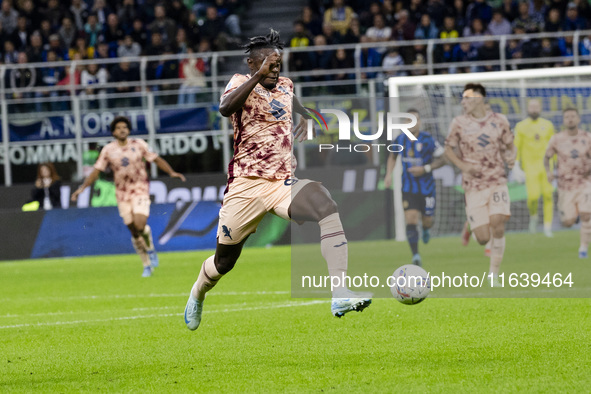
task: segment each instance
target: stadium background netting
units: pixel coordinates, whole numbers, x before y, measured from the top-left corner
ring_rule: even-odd
[[[482,83],[487,89],[487,101],[493,111],[506,115],[513,129],[518,121],[527,118],[527,102],[531,99],[539,99],[542,104],[542,117],[552,121],[557,131],[561,129],[563,108],[574,107],[579,110],[581,117],[581,128],[588,131],[591,123],[591,76],[589,67],[573,68],[568,74],[565,70],[534,70],[511,72],[479,73],[449,76],[439,76],[390,79],[390,95],[401,97],[391,101],[391,106],[398,110],[404,111],[409,108],[416,108],[421,112],[422,129],[431,133],[443,145],[452,119],[461,114],[461,98],[464,85],[470,82]],[[437,183],[437,207],[433,235],[451,234],[461,232],[466,217],[463,191],[460,186],[461,174],[447,166],[435,172]],[[526,202],[527,195],[524,184],[516,183],[509,176],[509,186],[512,216],[507,225],[508,230],[523,231],[528,229],[529,214]],[[561,227],[557,215],[554,215],[553,228]],[[537,210],[539,217],[543,217],[541,199]],[[400,212],[396,212],[395,220],[400,221]],[[555,192],[554,205],[557,200]]]

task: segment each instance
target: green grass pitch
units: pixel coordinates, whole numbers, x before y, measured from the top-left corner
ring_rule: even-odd
[[[169,253],[160,255],[161,264],[152,278],[142,278],[138,256],[113,256],[0,263],[0,392],[371,392],[590,392],[591,383],[591,301],[587,298],[430,298],[416,306],[405,306],[392,299],[378,299],[362,313],[350,313],[340,320],[331,316],[329,300],[290,298],[290,250],[284,246],[267,249],[245,249],[237,267],[208,295],[201,328],[194,332],[187,331],[182,317],[187,295],[207,252]],[[577,265],[591,271],[591,260],[577,260],[578,232],[565,230],[549,240],[540,235],[508,234],[505,271],[517,267],[533,272],[549,260],[559,260],[563,268]],[[476,264],[480,271],[487,269],[482,249],[473,244],[462,249],[457,238],[438,238],[421,247],[426,268],[431,264]],[[372,258],[377,249],[387,250],[393,257],[392,268],[408,262],[410,254],[405,243],[385,242],[351,243],[351,259]]]

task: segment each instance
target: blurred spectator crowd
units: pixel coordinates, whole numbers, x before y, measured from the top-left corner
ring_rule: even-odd
[[[34,98],[42,95],[56,97],[52,103],[28,103],[11,106],[11,112],[24,112],[34,110],[53,110],[68,109],[68,102],[58,97],[70,93],[65,89],[59,90],[54,87],[76,85],[80,93],[83,107],[102,107],[107,105],[104,98],[107,91],[126,93],[139,92],[139,87],[118,86],[108,89],[96,87],[108,82],[140,81],[139,63],[127,60],[129,57],[206,52],[217,50],[235,49],[241,40],[240,18],[249,2],[241,0],[212,0],[208,3],[188,0],[0,0],[0,64],[19,64],[75,60],[121,58],[118,61],[78,67],[71,76],[69,66],[43,68],[23,67],[9,70],[5,76],[5,88],[47,87],[46,92],[33,94],[29,92],[11,94],[11,98]],[[147,80],[170,79],[183,79],[177,86],[181,94],[162,98],[163,104],[189,103],[195,102],[195,94],[205,86],[205,77],[209,72],[209,60],[195,57],[181,62],[174,60],[149,61],[146,73]],[[111,106],[132,105],[137,104],[139,97],[120,98]],[[153,82],[149,89],[158,90],[166,87]]]
[[[249,0],[165,0],[0,0],[0,64],[21,64],[5,74],[5,88],[24,88],[16,93],[10,93],[10,98],[36,99],[45,95],[51,100],[32,100],[11,106],[10,112],[19,112],[69,109],[69,102],[62,97],[75,91],[82,99],[82,109],[140,105],[140,63],[129,59],[139,56],[154,56],[190,53],[197,54],[183,61],[163,57],[147,62],[146,77],[150,91],[175,90],[175,94],[157,96],[160,104],[193,104],[206,86],[206,77],[211,74],[208,57],[199,57],[198,53],[235,49],[244,39],[241,29],[241,20],[250,4]],[[302,72],[297,80],[321,86],[318,82],[336,82],[356,79],[353,72],[330,72],[337,69],[354,69],[355,51],[346,49],[327,50],[321,46],[339,44],[396,42],[401,43],[417,39],[438,39],[451,40],[434,46],[433,58],[436,73],[449,73],[499,70],[498,66],[473,64],[477,61],[494,61],[500,58],[498,40],[483,40],[459,44],[451,41],[456,38],[582,30],[590,27],[591,9],[589,0],[470,0],[310,0],[294,23],[292,35],[281,32],[289,47],[312,47],[310,52],[291,52],[290,71]],[[405,75],[422,75],[427,73],[427,46],[413,44],[386,46],[366,47],[357,54],[362,68],[381,67],[383,71],[369,70],[360,76],[364,79]],[[511,67],[549,67],[571,65],[574,52],[572,37],[535,39],[526,36],[506,42],[506,60],[541,59],[528,65],[516,64]],[[66,65],[58,67],[25,67],[29,63],[114,58],[118,60],[97,65],[81,65],[73,71]],[[581,55],[591,54],[591,37],[581,37],[578,50]],[[355,87],[351,84],[331,87],[331,93],[352,93]],[[106,93],[129,93],[128,97],[106,100]],[[25,88],[46,88],[43,92],[31,93]],[[540,58],[565,57],[559,62]],[[118,82],[137,82],[136,86],[123,85]],[[312,70],[320,70],[325,74],[305,73]],[[169,84],[158,80],[178,80]]]
[[[436,39],[451,40],[460,37],[498,36],[502,35],[583,30],[590,27],[591,8],[588,0],[565,1],[561,0],[474,0],[470,1],[454,0],[388,0],[378,1],[356,0],[325,0],[309,2],[293,25],[294,30],[289,42],[289,47],[309,47],[335,44],[372,43],[426,39]],[[399,45],[363,49],[359,55],[361,67],[384,67],[384,73],[368,72],[362,74],[362,78],[375,78],[379,76],[420,75],[427,74],[425,45]],[[435,45],[433,56],[436,73],[448,73],[490,71],[500,70],[498,66],[476,66],[472,62],[500,60],[498,40],[483,40],[469,43],[446,43]],[[506,47],[506,60],[565,56],[567,60],[559,62],[536,61],[527,65],[516,65],[512,68],[550,67],[572,65],[573,47],[573,37],[554,39],[534,39],[526,37],[508,41]],[[290,60],[291,71],[324,70],[328,68],[354,67],[354,51],[320,49],[309,53],[293,53]],[[299,78],[305,81],[325,81],[339,79],[355,79],[354,74],[342,74]],[[579,53],[588,56],[591,51],[591,37],[581,37]],[[443,64],[459,62],[464,64],[447,66]]]

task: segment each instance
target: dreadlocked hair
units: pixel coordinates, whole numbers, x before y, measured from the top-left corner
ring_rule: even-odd
[[[271,28],[269,33],[265,36],[259,36],[251,37],[248,43],[243,46],[245,53],[253,54],[257,50],[265,48],[274,48],[280,50],[282,50],[285,44],[280,41],[280,37],[279,32]]]

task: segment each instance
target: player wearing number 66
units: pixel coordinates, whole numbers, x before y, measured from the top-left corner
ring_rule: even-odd
[[[418,139],[414,142],[401,133],[393,142],[405,148],[400,153],[403,168],[402,181],[403,207],[405,212],[406,234],[413,256],[412,263],[421,267],[422,263],[418,250],[418,241],[419,237],[417,227],[419,218],[421,214],[423,233],[423,242],[428,243],[430,236],[429,230],[433,224],[433,218],[435,211],[435,182],[431,171],[445,165],[443,157],[444,150],[436,140],[428,133],[420,130],[420,115],[416,109],[410,109],[406,111],[413,114],[417,117],[417,124],[408,130]],[[386,176],[384,181],[386,189],[391,187],[393,172],[398,154],[392,153],[388,156]]]
[[[464,114],[454,118],[450,126],[450,131],[445,143],[445,152],[448,159],[462,171],[462,185],[465,191],[466,211],[468,222],[477,241],[483,246],[490,241],[490,272],[493,286],[498,284],[498,276],[505,249],[505,223],[510,217],[510,204],[505,166],[512,168],[515,162],[516,152],[513,133],[505,116],[487,110],[485,101],[486,91],[481,84],[467,84],[464,88],[462,99]]]
[[[577,108],[568,108],[563,111],[563,118],[564,130],[552,136],[549,142],[544,159],[544,164],[549,182],[554,181],[554,174],[550,169],[550,159],[555,155],[557,156],[558,186],[558,207],[562,224],[566,227],[571,227],[579,216],[581,221],[580,236],[579,258],[587,258],[588,245],[591,238],[591,181],[589,177],[589,161],[591,157],[591,134],[579,129],[580,117]]]

